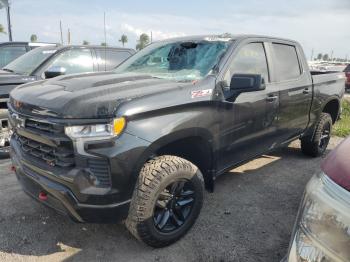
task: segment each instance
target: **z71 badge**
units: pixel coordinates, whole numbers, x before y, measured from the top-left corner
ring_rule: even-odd
[[[206,96],[210,96],[211,95],[213,90],[211,89],[207,89],[205,90],[201,90],[191,91],[191,96],[192,100],[193,98],[197,98]]]

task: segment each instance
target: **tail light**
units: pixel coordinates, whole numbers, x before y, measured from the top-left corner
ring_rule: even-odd
[[[326,158],[323,162],[321,166],[325,174],[329,177],[336,183],[350,192],[350,154],[349,156],[350,148],[350,137],[348,137],[331,152]]]

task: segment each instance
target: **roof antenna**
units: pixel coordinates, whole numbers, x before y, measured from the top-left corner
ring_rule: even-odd
[[[106,14],[104,11],[104,41],[105,45],[104,52],[105,50],[104,55],[104,59],[105,71],[107,71],[106,68],[106,50],[107,46],[106,35]]]

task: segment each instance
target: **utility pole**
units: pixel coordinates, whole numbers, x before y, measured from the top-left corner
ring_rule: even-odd
[[[311,56],[311,61],[313,61],[314,51],[314,49],[312,49]]]
[[[69,27],[68,30],[68,38],[67,42],[68,40],[68,45],[72,44],[71,43],[71,35]]]
[[[8,3],[7,10],[7,15],[8,29],[9,41],[11,42],[13,41],[12,34],[11,18],[10,17],[10,6]]]
[[[106,32],[106,14],[104,11],[104,41],[105,45],[104,50],[105,51],[104,54],[104,60],[105,62],[104,67],[105,71],[107,71],[106,64],[106,51],[107,47]]]
[[[104,41],[107,47],[106,34],[106,14],[104,11]]]
[[[0,9],[4,8],[6,9],[7,17],[8,31],[9,41],[11,42],[13,41],[12,36],[12,30],[10,14],[10,5],[9,0],[0,0]]]
[[[63,37],[62,24],[61,19],[60,22],[60,33],[61,43],[63,46]]]

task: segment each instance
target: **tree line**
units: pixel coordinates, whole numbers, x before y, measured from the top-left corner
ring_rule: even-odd
[[[144,33],[140,35],[136,45],[136,50],[140,50],[142,49],[150,43],[150,37],[146,34]],[[122,34],[122,35],[118,41],[122,44],[123,48],[125,45],[128,41],[128,36],[124,34]],[[87,40],[83,40],[82,44],[84,45],[88,45],[90,44]],[[102,41],[101,46],[107,46],[107,43],[103,42]]]
[[[142,33],[137,41],[136,48],[136,50],[140,50],[150,43],[150,38],[147,34],[143,33],[143,35]],[[128,36],[124,34],[122,34],[122,35],[118,41],[122,44],[123,48],[125,45],[128,41]],[[32,34],[30,37],[30,42],[37,42],[38,38],[36,34]],[[4,28],[0,23],[0,33],[6,33]],[[90,42],[86,41],[88,40],[83,40],[82,45],[90,45]],[[102,41],[101,46],[107,46],[107,43],[103,42]]]
[[[330,61],[343,62],[347,62],[348,60],[347,58],[343,59],[345,58],[335,58],[328,56],[330,55],[326,53],[326,54],[319,53],[315,59],[314,58],[315,62],[317,60]]]

